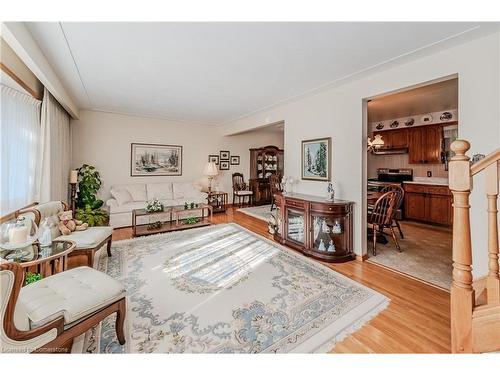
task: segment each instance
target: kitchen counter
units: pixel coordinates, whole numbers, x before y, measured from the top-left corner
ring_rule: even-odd
[[[422,179],[417,178],[412,181],[404,181],[404,184],[416,184],[429,185],[444,186],[448,186],[448,180],[443,178],[420,178]]]

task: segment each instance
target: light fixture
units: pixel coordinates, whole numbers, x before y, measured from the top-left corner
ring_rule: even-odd
[[[210,194],[211,190],[212,181],[214,178],[214,177],[218,175],[218,170],[216,164],[213,162],[207,162],[207,163],[204,168],[203,173],[204,175],[208,177],[209,183],[208,191]]]
[[[377,133],[372,141],[370,137],[368,137],[367,142],[367,151],[369,152],[373,152],[374,150],[379,148],[383,146],[384,144],[384,140],[382,139],[382,135],[378,134]]]

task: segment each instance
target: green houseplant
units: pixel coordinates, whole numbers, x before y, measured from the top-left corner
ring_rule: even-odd
[[[95,167],[84,163],[78,170],[78,181],[79,191],[76,206],[76,219],[81,220],[91,226],[100,226],[107,225],[109,221],[109,216],[108,212],[101,208],[104,202],[96,197],[102,183],[99,173]]]
[[[25,276],[25,285],[27,285],[33,283],[42,279],[42,278],[41,274],[37,273],[35,273],[27,272]]]

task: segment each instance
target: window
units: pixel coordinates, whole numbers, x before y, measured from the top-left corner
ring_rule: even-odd
[[[1,101],[0,154],[1,158],[0,167],[0,215],[16,210],[34,201],[37,193],[37,159],[40,133],[40,108],[41,102],[26,94],[1,84]]]

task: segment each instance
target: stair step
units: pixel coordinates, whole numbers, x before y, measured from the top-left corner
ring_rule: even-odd
[[[474,308],[472,323],[473,339],[473,347],[474,351],[479,353],[500,351],[500,302],[493,305],[485,305]]]

